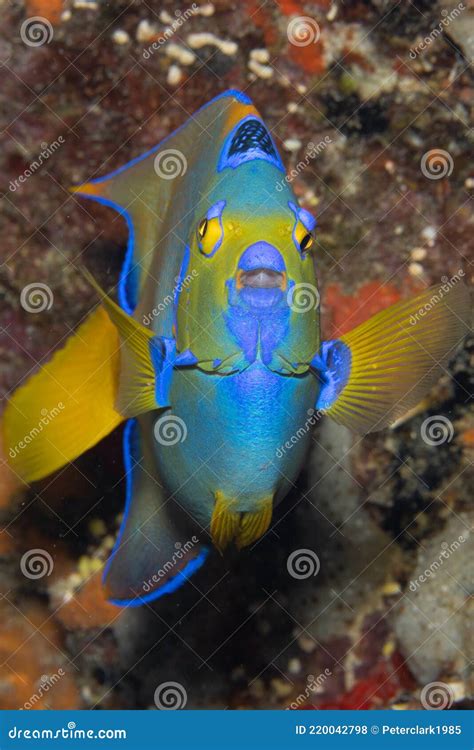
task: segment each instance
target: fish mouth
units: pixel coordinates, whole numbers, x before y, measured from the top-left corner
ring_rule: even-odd
[[[246,271],[240,270],[238,274],[237,284],[238,288],[269,289],[278,289],[283,290],[286,286],[286,274],[269,268],[261,267]]]
[[[276,247],[263,240],[248,246],[239,259],[236,274],[230,286],[230,304],[243,305],[250,309],[263,311],[281,306],[284,299],[288,281],[284,258]]]

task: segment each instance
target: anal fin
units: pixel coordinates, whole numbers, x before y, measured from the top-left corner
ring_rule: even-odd
[[[114,548],[104,571],[104,583],[107,599],[118,606],[138,606],[175,591],[189,579],[203,564],[207,556],[207,549],[198,537],[199,529],[190,523],[188,515],[183,512],[176,503],[167,498],[156,473],[150,442],[154,415],[144,415],[140,420],[140,424],[134,419],[128,421],[125,427],[123,440],[126,477],[126,504],[123,522]]]

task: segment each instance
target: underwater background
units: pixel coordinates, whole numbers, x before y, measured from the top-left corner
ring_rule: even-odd
[[[80,0],[0,0],[0,229],[0,388],[2,401],[61,344],[95,304],[94,293],[79,270],[84,264],[107,290],[117,282],[127,238],[126,223],[111,209],[80,200],[68,192],[69,186],[104,175],[155,145],[213,97],[231,87],[249,94],[276,141],[300,204],[318,216],[316,265],[321,288],[322,336],[336,337],[392,303],[434,284],[472,283],[473,235],[473,111],[474,3],[453,1],[335,0],[217,0],[211,3]],[[317,421],[305,470],[290,494],[277,509],[272,532],[226,566],[217,555],[179,592],[139,609],[120,609],[104,601],[100,578],[120,524],[125,488],[120,428],[74,464],[29,488],[17,486],[3,459],[0,469],[0,708],[235,708],[463,708],[472,696],[474,554],[471,537],[474,437],[472,404],[472,339],[468,339],[428,398],[396,428],[362,438],[328,421]]]

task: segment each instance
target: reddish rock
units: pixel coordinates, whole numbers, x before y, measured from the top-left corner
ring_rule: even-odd
[[[390,661],[383,661],[376,665],[368,677],[358,680],[352,689],[333,701],[323,702],[316,707],[321,710],[327,709],[350,710],[363,710],[381,708],[385,708],[395,701],[402,692],[409,689],[413,689],[415,683],[400,656],[394,655]],[[304,708],[314,708],[315,706],[308,707]]]
[[[0,670],[0,710],[31,709],[80,709],[80,699],[76,683],[77,671],[69,662],[64,652],[64,645],[58,628],[47,609],[39,605],[28,605],[21,610],[9,601],[3,600],[0,605],[0,663],[3,665]]]
[[[68,630],[111,627],[124,611],[106,601],[100,573],[92,576],[66,603],[59,606],[55,613],[55,616]]]
[[[29,17],[36,16],[40,16],[49,20],[53,25],[59,22],[63,8],[63,4],[62,0],[27,0],[26,5],[26,9]]]
[[[305,72],[311,74],[321,74],[325,71],[324,46],[321,37],[317,42],[309,44],[305,46],[297,46],[293,44],[289,44],[288,49],[288,56]]]
[[[343,334],[369,319],[373,315],[400,300],[402,296],[399,290],[391,284],[372,281],[364,284],[353,294],[345,294],[340,284],[336,283],[329,284],[323,291],[324,314],[325,338],[334,338]]]

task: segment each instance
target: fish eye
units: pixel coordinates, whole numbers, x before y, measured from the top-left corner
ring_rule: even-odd
[[[302,253],[310,250],[314,243],[314,239],[311,233],[306,233],[300,242],[300,249]]]
[[[296,248],[303,259],[315,243],[313,232],[316,225],[316,220],[307,210],[300,208],[289,200],[288,205],[292,212],[295,219],[292,232],[292,238]]]
[[[203,218],[200,222],[198,226],[198,234],[201,239],[205,236],[208,226],[208,222],[207,218]]]
[[[212,257],[217,251],[223,242],[224,230],[222,220],[222,214],[226,204],[226,200],[221,200],[212,205],[208,210],[205,216],[199,221],[196,231],[198,247],[201,254],[207,257]]]

